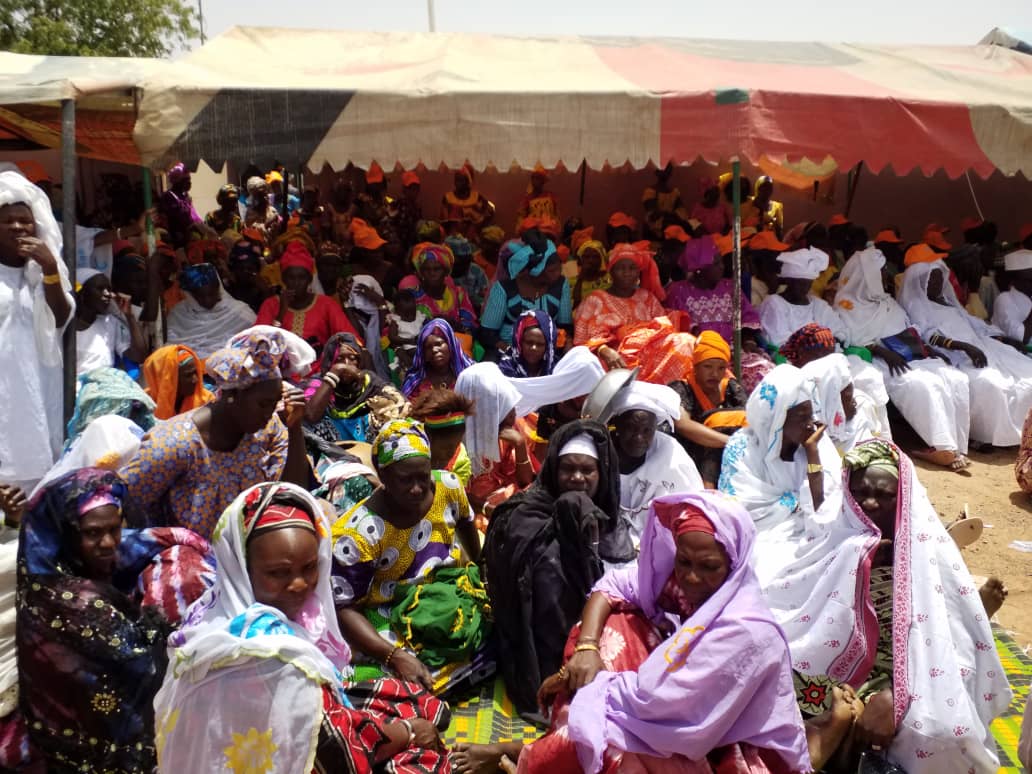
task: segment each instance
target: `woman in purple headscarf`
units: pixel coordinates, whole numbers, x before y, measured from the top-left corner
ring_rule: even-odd
[[[608,571],[597,584],[585,608],[581,626],[574,629],[566,646],[566,665],[543,685],[539,699],[558,693],[553,709],[552,733],[525,748],[519,758],[519,772],[568,771],[613,774],[622,771],[676,772],[757,771],[806,772],[812,770],[805,728],[795,701],[788,646],[765,601],[749,560],[756,535],[750,516],[742,507],[718,493],[700,492],[659,497],[652,504],[637,566]]]
[[[170,188],[161,195],[158,205],[158,209],[164,220],[169,236],[169,241],[175,248],[185,248],[190,239],[190,231],[196,229],[217,239],[219,235],[206,226],[194,207],[189,193],[192,183],[191,175],[182,162],[174,164],[168,171],[167,177]]]
[[[709,329],[721,335],[729,345],[733,347],[733,293],[741,293],[742,359],[742,384],[748,394],[775,365],[764,355],[759,342],[760,318],[745,294],[735,288],[734,279],[724,278],[724,263],[720,248],[712,236],[706,235],[686,243],[678,262],[686,276],[685,280],[672,283],[668,288],[664,307],[688,313],[692,323],[692,332],[697,334]]]

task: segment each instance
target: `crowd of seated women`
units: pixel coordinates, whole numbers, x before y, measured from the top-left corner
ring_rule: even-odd
[[[977,587],[893,432],[919,457],[960,471],[971,444],[1017,446],[1031,402],[1032,250],[1011,251],[994,280],[947,256],[935,228],[904,250],[897,232],[885,229],[872,243],[851,223],[783,229],[783,209],[765,178],[746,199],[746,279],[763,284],[763,300],[729,278],[729,221],[712,180],[690,217],[666,169],[647,192],[644,229],[627,213],[613,214],[602,241],[580,223],[564,228],[544,170],[536,170],[512,239],[505,240],[469,168],[458,173],[436,222],[421,218],[409,174],[401,201],[386,196],[383,170],[372,168],[359,198],[338,190],[326,207],[308,190],[286,225],[278,220],[267,182],[253,177],[239,224],[229,203],[209,221],[245,229],[192,251],[204,259],[167,271],[180,257],[144,261],[168,306],[166,340],[133,369],[139,331],[102,366],[82,373],[66,445],[56,439],[53,416],[7,418],[3,433],[29,427],[22,466],[0,480],[1,565],[13,589],[0,602],[0,768],[18,771],[491,772],[495,770],[617,772],[995,771],[998,761],[989,725],[1013,699],[988,624],[1007,594],[998,578]],[[26,409],[47,404],[62,331],[89,292],[92,315],[128,318],[102,281],[73,293],[59,265],[53,218],[28,182],[0,171],[0,280],[17,289],[8,328],[41,357],[23,372]],[[451,700],[497,675],[517,711],[542,730],[534,743],[445,746]],[[1010,288],[985,302],[976,316],[983,278]],[[325,237],[344,234],[352,249],[346,263]],[[983,239],[987,224],[970,224],[966,237]],[[741,300],[742,328],[733,328],[734,298]],[[739,378],[731,348],[741,332]]]

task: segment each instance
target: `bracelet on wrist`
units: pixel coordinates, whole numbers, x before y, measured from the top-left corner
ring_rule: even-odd
[[[807,466],[807,473],[810,474],[823,473],[823,466],[819,463],[809,463]]]
[[[589,651],[600,653],[600,649],[598,645],[593,643],[578,643],[575,647],[574,653]]]
[[[383,666],[386,668],[390,668],[391,662],[393,658],[400,649],[400,646],[394,646],[392,649],[383,661]]]
[[[61,279],[60,274],[56,272],[52,274],[43,274],[43,284],[48,285],[61,285]]]

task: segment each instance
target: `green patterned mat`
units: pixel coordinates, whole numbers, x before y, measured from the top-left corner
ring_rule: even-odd
[[[445,735],[445,743],[484,743],[518,741],[529,742],[538,738],[543,731],[521,720],[507,697],[502,680],[499,676],[492,682],[485,683],[476,694],[452,702],[452,721]],[[1012,637],[1002,630],[994,627],[996,646],[1014,693],[1014,698],[1006,713],[993,722],[991,729],[997,744],[1001,765],[1000,773],[1022,774],[1023,770],[1017,760],[1017,749],[1022,717],[1032,682],[1032,658],[1025,654]]]
[[[1025,771],[1018,761],[1017,750],[1022,720],[1032,681],[1032,658],[1025,654],[1016,641],[1002,630],[994,627],[996,646],[1015,697],[1005,714],[993,722],[991,730],[996,741],[1001,765],[1000,771],[1009,774],[1020,774]]]
[[[527,723],[518,715],[506,694],[503,680],[500,676],[483,684],[476,693],[455,699],[451,702],[452,718],[451,723],[444,736],[445,742],[450,746],[456,743],[471,743],[482,744],[513,741],[532,742],[543,734],[544,730]]]

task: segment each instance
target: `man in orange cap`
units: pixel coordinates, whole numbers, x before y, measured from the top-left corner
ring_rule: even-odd
[[[754,308],[758,307],[769,294],[777,292],[780,285],[779,277],[780,267],[777,256],[789,249],[789,245],[779,240],[773,231],[763,231],[758,233],[749,241],[747,255],[750,263],[751,283],[751,302]]]
[[[557,224],[561,222],[558,198],[553,193],[543,190],[549,179],[548,171],[538,162],[532,172],[526,194],[523,198],[517,211],[516,224],[516,233],[520,231],[520,224],[527,218],[538,219],[545,222],[552,221]]]
[[[952,248],[952,244],[946,240],[945,234],[949,232],[948,228],[935,223],[930,223],[925,229],[923,233],[922,240],[924,243],[941,252],[949,252]]]
[[[659,268],[661,281],[664,286],[672,279],[684,279],[683,273],[678,266],[678,260],[684,249],[685,244],[690,240],[690,236],[681,225],[667,225],[663,230],[663,238],[656,256],[656,261]]]
[[[394,233],[406,248],[416,242],[416,223],[422,219],[422,210],[419,200],[419,195],[421,191],[421,180],[416,172],[410,170],[403,173],[401,178],[402,186],[402,196],[395,200],[391,209],[391,219]]]
[[[617,244],[628,243],[634,243],[637,231],[637,221],[632,217],[621,211],[617,211],[610,216],[607,222],[607,227],[606,231],[610,249],[614,248]]]
[[[892,227],[884,227],[876,234],[873,240],[874,246],[880,250],[886,259],[885,268],[893,277],[901,271],[903,266],[903,252],[902,245],[903,241],[897,228]]]
[[[390,226],[390,218],[389,211],[393,205],[393,199],[387,195],[387,181],[383,168],[374,160],[367,171],[365,177],[365,190],[356,197],[357,216],[379,231],[386,233]]]

